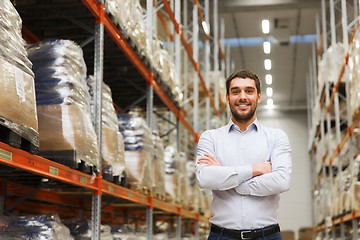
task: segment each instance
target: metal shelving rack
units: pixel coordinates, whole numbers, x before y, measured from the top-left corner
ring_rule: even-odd
[[[60,164],[12,147],[0,142],[0,164],[21,172],[30,173],[41,178],[53,180],[62,184],[80,189],[81,193],[91,197],[91,202],[84,200],[84,197],[64,196],[56,192],[44,190],[41,186],[34,188],[2,179],[3,188],[0,195],[1,209],[3,213],[7,210],[17,208],[21,202],[30,208],[39,209],[30,201],[24,202],[28,199],[53,203],[55,206],[41,204],[37,206],[48,212],[65,208],[69,211],[69,206],[80,211],[76,214],[84,214],[84,210],[91,214],[93,234],[92,239],[100,239],[100,224],[105,212],[113,213],[118,209],[110,204],[114,201],[120,201],[120,205],[135,204],[142,209],[139,214],[146,212],[147,239],[152,239],[154,210],[164,212],[176,216],[177,227],[176,232],[177,239],[181,239],[181,224],[182,218],[195,220],[195,235],[198,240],[198,222],[207,222],[209,217],[198,212],[188,210],[179,205],[168,203],[112,183],[102,179],[101,173],[96,176],[83,173]],[[193,27],[192,38],[193,44],[191,48],[187,35],[181,28],[181,0],[175,0],[174,12],[171,7],[173,1],[162,0],[162,6],[168,14],[175,29],[175,48],[176,76],[180,78],[181,72],[181,62],[186,60],[181,58],[182,50],[186,53],[194,68],[193,91],[194,97],[192,101],[185,99],[189,106],[179,107],[162,87],[150,66],[140,58],[126,38],[114,24],[109,16],[105,13],[103,0],[82,0],[82,2],[96,19],[94,37],[83,42],[84,46],[94,38],[94,76],[96,83],[95,97],[96,101],[96,111],[95,128],[99,139],[101,135],[101,83],[104,72],[104,30],[135,68],[147,84],[147,124],[152,127],[152,109],[154,102],[153,90],[160,100],[175,116],[177,123],[177,133],[178,151],[181,147],[180,135],[186,136],[185,146],[190,135],[196,143],[199,137],[198,118],[198,110],[203,104],[198,97],[199,80],[206,94],[205,106],[206,110],[206,129],[210,126],[210,118],[211,112],[220,117],[220,108],[225,111],[225,105],[220,98],[217,84],[215,84],[215,90],[211,93],[209,78],[207,74],[210,69],[210,34],[205,32],[205,70],[206,74],[205,81],[201,71],[199,61],[198,30],[198,19],[209,23],[209,0],[205,0],[205,19],[202,14],[202,8],[198,1],[194,0],[192,23]],[[214,70],[219,71],[218,55],[220,51],[222,69],[218,74],[224,74],[225,58],[218,36],[218,24],[217,9],[218,1],[214,0],[214,63]],[[150,22],[147,27],[147,33],[152,37],[151,24],[156,13],[161,19],[159,8],[154,1],[147,0],[147,16]],[[23,34],[32,44],[40,40],[24,26]],[[20,200],[7,199],[7,195],[18,196]],[[193,122],[189,121],[189,109],[192,109]],[[111,216],[110,219],[119,218],[124,219],[124,216]],[[188,22],[186,13],[183,21]],[[17,191],[20,185],[23,191]],[[183,87],[190,83],[186,82]],[[28,192],[24,197],[24,192]]]
[[[360,212],[355,210],[348,212],[344,212],[337,216],[332,216],[328,210],[334,200],[335,186],[341,189],[343,188],[342,171],[344,168],[353,169],[354,163],[355,151],[356,147],[353,138],[354,129],[359,128],[360,113],[352,116],[350,105],[350,85],[348,63],[349,53],[348,55],[349,44],[353,44],[352,39],[349,41],[349,35],[359,34],[359,28],[358,5],[357,1],[349,1],[343,0],[339,1],[329,0],[328,7],[330,14],[326,12],[326,5],[325,0],[322,0],[322,11],[321,28],[319,16],[316,24],[318,41],[313,43],[313,56],[309,63],[310,72],[308,76],[308,94],[309,98],[308,105],[308,109],[314,109],[316,104],[320,104],[320,121],[317,123],[313,122],[310,115],[308,120],[310,133],[309,149],[311,164],[316,167],[315,153],[318,149],[316,148],[315,139],[320,139],[321,148],[322,164],[320,172],[316,172],[314,167],[313,178],[314,185],[313,189],[314,203],[318,194],[323,191],[325,195],[323,202],[319,204],[324,210],[325,219],[321,223],[314,227],[314,232],[319,233],[322,239],[351,239],[358,239],[358,221],[360,217]],[[339,56],[333,55],[331,59],[334,73],[338,78],[333,80],[332,88],[328,77],[326,77],[324,89],[321,96],[317,96],[317,76],[318,68],[317,64],[321,59],[321,52],[325,53],[328,48],[328,41],[329,39],[333,48],[337,42],[343,42],[346,55],[341,69],[336,69],[336,60]],[[341,100],[346,101],[346,119],[341,119],[340,114],[345,109],[341,109],[339,104]],[[335,146],[333,146],[331,134],[331,129],[335,129]],[[342,162],[341,156],[345,157],[349,159],[349,165],[345,166]],[[345,227],[352,228],[352,236],[346,236]],[[340,92],[340,86],[343,78],[345,82],[345,92]],[[349,143],[349,152],[345,154],[342,150],[347,142]],[[336,172],[333,164],[336,160],[338,164],[335,168],[340,170]],[[338,175],[338,181],[335,185],[335,175]],[[348,24],[349,14],[353,20]],[[314,208],[314,220],[316,223],[316,213]],[[339,34],[339,26],[341,31],[342,35]],[[325,63],[326,69],[329,63]],[[320,38],[320,27],[322,33]],[[311,126],[318,126],[312,129]],[[336,20],[341,21],[336,24]],[[345,123],[346,128],[342,128]],[[328,74],[328,68],[325,72]],[[327,139],[325,134],[327,131]]]

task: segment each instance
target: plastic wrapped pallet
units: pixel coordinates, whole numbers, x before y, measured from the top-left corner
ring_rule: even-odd
[[[69,40],[49,40],[29,46],[28,51],[29,57],[33,63],[33,69],[35,73],[35,83],[37,107],[39,123],[40,143],[40,151],[43,153],[56,153],[50,159],[58,161],[57,157],[60,151],[70,152],[74,150],[75,154],[68,165],[83,162],[90,166],[98,166],[98,146],[97,139],[93,125],[92,125],[89,102],[90,98],[86,81],[86,66],[83,57],[82,49],[75,43]]]
[[[185,153],[181,152],[180,151],[179,157],[179,161],[177,165],[179,169],[180,185],[180,191],[179,196],[180,194],[180,199],[181,203],[184,207],[189,208],[189,204],[188,193],[189,192],[188,185],[188,172],[187,168],[186,159]]]
[[[118,118],[119,128],[124,137],[125,155],[125,168],[127,175],[127,181],[132,189],[151,192],[152,190],[152,181],[153,177],[152,170],[153,148],[154,144],[151,137],[151,131],[147,126],[145,120],[139,117],[135,117],[130,115],[119,115]]]
[[[176,147],[170,145],[165,147],[165,159],[164,157],[165,164],[165,185],[167,196],[167,200],[177,203],[180,203],[181,199],[180,198],[181,184],[180,173],[178,165],[180,160],[179,159],[180,157],[178,151],[177,153]]]
[[[355,35],[354,34],[353,44],[350,45],[349,52],[349,56],[348,63],[349,69],[350,91],[350,104],[352,116],[356,115],[355,114],[355,113],[359,113],[360,105],[360,97],[359,93],[360,89],[360,62],[359,58],[360,54],[360,37],[357,31]]]
[[[195,163],[191,161],[189,161],[186,163],[187,167],[187,174],[188,182],[187,180],[188,186],[188,202],[190,210],[198,210],[199,208],[199,197],[198,195],[200,190],[198,185],[197,184],[195,172]]]
[[[91,240],[92,238],[92,225],[90,221],[91,220],[70,219],[67,220],[63,222],[69,227],[71,235],[74,237],[74,240]],[[111,232],[111,227],[107,225],[100,225],[100,239],[103,240],[113,240],[113,238]]]
[[[115,109],[113,105],[113,102],[111,90],[109,86],[102,81],[102,143],[102,166],[103,178],[110,181],[114,181],[114,177],[121,177],[125,168],[125,162],[123,150],[123,139],[119,135],[118,121]],[[94,94],[95,84],[93,76],[89,76],[87,80],[91,97],[91,110],[94,116]]]
[[[338,74],[344,62],[344,58],[346,54],[343,43],[336,43],[335,46],[330,46],[324,54],[319,64],[318,83],[318,94],[316,95],[321,95],[325,85],[325,81],[329,81],[331,83],[337,82],[338,78]],[[335,68],[337,71],[337,76],[335,73]],[[343,77],[342,81],[346,80]],[[336,57],[333,55],[336,54]]]
[[[165,172],[164,151],[164,147],[162,139],[160,137],[157,132],[153,132],[152,138],[154,143],[154,155],[152,163],[153,175],[153,192],[156,197],[157,195],[159,199],[165,199],[166,195],[165,186]]]
[[[136,237],[134,233],[134,227],[128,224],[124,224],[124,225],[118,227],[112,226],[111,229],[111,233],[113,237],[113,240],[136,240]]]
[[[49,215],[28,216],[12,217],[0,217],[0,239],[13,240],[26,240],[24,239],[39,240],[45,239],[48,240],[73,240],[74,238],[70,235],[70,231],[65,225],[61,223],[59,216],[56,214]]]
[[[21,35],[22,22],[20,17],[12,4],[9,0],[5,0],[0,2],[0,89],[7,94],[1,94],[0,99],[0,105],[2,106],[0,110],[0,124],[11,130],[37,147],[39,146],[38,126],[36,110],[34,83],[34,74],[31,69],[32,64],[28,59],[24,41]]]

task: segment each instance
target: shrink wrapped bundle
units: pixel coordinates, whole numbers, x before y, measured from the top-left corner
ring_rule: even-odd
[[[350,91],[350,104],[352,116],[354,116],[354,114],[358,113],[360,106],[360,93],[359,95],[360,89],[360,62],[359,58],[360,54],[360,37],[358,33],[354,35],[353,44],[350,45],[349,52],[349,56],[348,63],[349,69]]]
[[[179,193],[181,204],[182,202],[183,206],[189,207],[188,190],[188,172],[187,168],[186,159],[185,153],[181,152],[180,151],[179,158],[179,162],[177,165],[179,169],[180,185],[180,193]]]
[[[330,46],[324,54],[320,62],[319,62],[318,85],[318,94],[316,95],[321,95],[325,85],[325,81],[329,81],[331,83],[337,82],[339,76],[339,72],[344,62],[344,58],[346,54],[343,43],[336,43],[335,46]],[[342,81],[346,80],[343,77]]]
[[[166,195],[165,186],[165,172],[164,151],[164,147],[162,139],[159,137],[158,133],[154,132],[153,131],[152,137],[154,144],[154,155],[152,163],[153,175],[153,190],[154,194],[164,199]]]
[[[179,164],[180,158],[179,154],[176,149],[176,147],[170,145],[165,148],[165,159],[164,157],[165,164],[165,183],[166,181],[165,187],[167,195],[167,199],[171,201],[176,203],[180,203],[181,180],[180,177]]]
[[[139,0],[110,0],[105,2],[105,10],[112,18],[115,24],[120,26],[124,31],[131,39],[139,49],[143,55],[145,55],[150,61],[152,56],[152,55],[149,51],[149,41],[146,36],[145,27],[143,12],[144,10],[141,6]]]
[[[51,215],[26,216],[14,217],[4,217],[0,218],[0,239],[12,240],[31,239],[61,240],[71,240],[75,239],[70,235],[69,229],[65,225],[61,223],[59,216],[56,213]]]
[[[124,138],[125,154],[125,168],[127,175],[127,181],[130,185],[130,187],[136,190],[141,190],[152,191],[152,170],[153,148],[154,144],[151,137],[151,132],[142,118],[128,115],[119,115],[118,120],[119,128]]]
[[[91,240],[92,238],[92,225],[90,220],[73,219],[69,219],[65,221],[65,223],[68,227],[70,229],[71,235],[75,237],[73,238],[76,240]],[[113,238],[111,232],[111,227],[107,225],[100,225],[100,239],[103,240],[113,240]]]
[[[36,112],[36,108],[34,84],[34,74],[31,69],[32,64],[28,58],[25,47],[25,43],[21,36],[22,21],[20,17],[12,4],[9,0],[5,0],[0,2],[0,89],[7,94],[0,94],[0,105],[2,106],[0,110],[0,124],[11,130],[37,147],[39,146],[38,129],[38,125]]]
[[[190,209],[193,210],[198,210],[199,208],[199,198],[198,193],[200,189],[199,188],[197,184],[195,172],[195,163],[191,161],[189,161],[186,163],[187,167],[187,172],[188,196],[188,204]]]
[[[113,177],[121,176],[125,168],[125,163],[123,145],[123,139],[120,135],[118,126],[118,122],[116,112],[113,103],[112,95],[110,87],[102,81],[102,144],[102,166],[103,178],[110,181],[114,181]],[[91,110],[94,116],[94,96],[95,82],[93,76],[89,76],[87,81],[88,81],[89,90],[91,97]]]
[[[33,69],[35,73],[35,83],[38,117],[39,121],[40,147],[40,152],[69,151],[75,151],[75,156],[70,160],[79,163],[82,161],[89,166],[98,166],[98,146],[96,134],[91,120],[90,107],[89,103],[90,97],[86,81],[86,66],[83,57],[82,49],[75,43],[69,40],[48,40],[31,46],[28,49],[29,58],[33,63]],[[52,160],[58,161],[56,153]]]
[[[181,101],[183,97],[181,92],[179,79],[176,78],[175,73],[175,67],[174,62],[170,57],[169,53],[168,52],[161,41],[154,41],[153,48],[154,55],[153,60],[153,65],[155,69],[156,69],[160,76],[162,81],[168,86],[175,99],[175,101],[179,102]]]
[[[22,37],[21,28],[22,30],[22,21],[18,13],[11,2],[8,0],[3,0],[0,4],[0,46],[1,44],[0,53],[0,57],[4,60],[12,65],[17,67],[23,72],[33,77],[35,77],[31,69],[32,65],[31,61],[28,59],[26,49],[26,44]]]

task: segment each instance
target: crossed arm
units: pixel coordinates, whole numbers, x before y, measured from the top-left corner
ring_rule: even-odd
[[[288,190],[290,186],[291,170],[291,164],[290,147],[286,135],[276,141],[271,156],[271,161],[261,162],[253,164],[232,167],[226,166],[221,166],[220,162],[216,160],[212,153],[211,149],[207,150],[212,154],[206,153],[201,154],[197,161],[196,168],[197,177],[200,187],[215,190],[234,190],[241,195],[268,196],[280,193]],[[209,146],[206,141],[208,139],[202,140],[206,142],[205,149]],[[202,142],[201,138],[199,143],[201,149]]]

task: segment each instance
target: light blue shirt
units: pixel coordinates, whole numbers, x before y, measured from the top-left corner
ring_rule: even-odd
[[[291,151],[289,141],[287,136],[281,129],[268,128],[258,123],[257,119],[243,132],[231,120],[227,125],[220,128],[206,131],[202,134],[199,140],[197,150],[197,159],[201,157],[206,153],[213,155],[219,161],[222,166],[208,166],[196,164],[196,175],[200,187],[212,190],[213,194],[213,200],[210,207],[212,215],[210,222],[219,226],[231,229],[249,229],[260,228],[277,223],[277,217],[279,209],[279,193],[289,190],[290,185],[291,173]],[[272,173],[264,174],[256,177],[252,177],[253,174],[251,164],[262,162],[271,160],[272,166]]]

